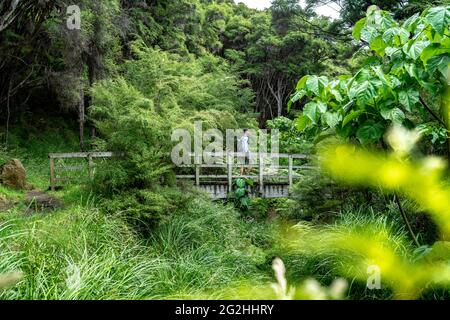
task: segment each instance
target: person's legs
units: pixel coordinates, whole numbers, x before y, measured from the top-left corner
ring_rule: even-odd
[[[243,176],[245,172],[245,163],[246,165],[245,155],[244,157],[240,156],[239,159],[239,161],[241,165],[240,171],[240,175]]]
[[[252,164],[251,153],[248,153],[247,156],[247,160],[249,167],[247,169],[247,174],[250,175],[251,175],[252,169],[252,167],[250,165]]]

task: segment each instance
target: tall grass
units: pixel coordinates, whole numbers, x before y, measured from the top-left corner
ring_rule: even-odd
[[[257,268],[267,262],[263,251],[254,246],[251,239],[246,236],[248,228],[232,208],[213,204],[200,198],[190,205],[186,212],[176,212],[155,231],[150,239],[142,239],[119,217],[105,216],[92,206],[78,205],[49,215],[16,219],[0,227],[0,273],[22,270],[26,277],[16,286],[0,291],[0,299],[158,299],[202,296],[218,298],[214,291],[242,281],[260,281],[265,278],[265,273]]]
[[[336,237],[336,229],[341,234],[365,234],[372,233],[375,238],[381,234],[386,235],[387,244],[394,249],[397,254],[406,257],[414,250],[412,243],[408,238],[395,207],[390,207],[384,212],[376,212],[369,206],[365,205],[355,206],[353,208],[337,213],[336,220],[333,224],[316,226],[310,223],[300,222],[300,231],[281,238],[281,242],[275,249],[280,255],[286,264],[287,274],[290,283],[296,284],[312,277],[324,285],[328,286],[337,278],[344,276],[349,281],[348,299],[392,299],[392,290],[385,288],[378,290],[368,290],[365,283],[353,278],[348,278],[348,272],[342,273],[342,269],[346,267],[351,261],[356,261],[354,253],[332,248],[325,244],[329,242],[327,237]],[[291,240],[295,243],[292,247]]]

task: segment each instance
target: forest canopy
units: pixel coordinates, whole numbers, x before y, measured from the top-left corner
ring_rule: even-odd
[[[278,299],[323,300],[450,299],[450,262],[450,70],[450,7],[447,0],[407,1],[365,0],[272,0],[269,7],[261,11],[232,0],[40,0],[5,0],[0,2],[0,299]],[[173,161],[178,129],[187,134],[187,164]],[[217,163],[206,163],[208,143],[221,145]],[[320,15],[318,9],[331,4],[340,11],[337,19]],[[224,147],[223,138],[229,131],[238,132],[231,144]]]

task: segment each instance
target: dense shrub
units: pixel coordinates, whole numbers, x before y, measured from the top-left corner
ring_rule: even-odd
[[[240,89],[241,81],[229,72],[229,67],[223,60],[207,55],[197,59],[193,57],[182,57],[146,47],[140,42],[135,42],[133,48],[136,59],[124,63],[123,76],[98,83],[92,90],[93,105],[90,109],[90,117],[98,129],[99,137],[95,143],[98,150],[114,151],[118,157],[98,168],[92,189],[106,199],[104,203],[108,212],[118,211],[129,216],[131,220],[154,223],[183,202],[183,196],[175,190],[166,187],[175,185],[170,153],[172,147],[171,134],[173,130],[180,127],[192,130],[194,121],[204,121],[204,128],[218,128],[223,130],[237,127],[240,121],[248,122],[248,118],[236,111],[248,108],[252,97],[251,91]]]

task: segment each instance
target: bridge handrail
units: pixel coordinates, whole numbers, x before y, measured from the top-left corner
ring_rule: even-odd
[[[266,158],[270,157],[281,158],[306,159],[308,159],[312,156],[309,155],[303,154],[274,153],[251,152],[250,153],[240,152],[234,152],[228,151],[230,152],[203,152],[200,154],[193,152],[187,154],[191,157],[203,156],[208,155],[206,156],[221,157],[229,156],[238,157],[244,157],[248,155],[250,155],[250,157],[255,157],[253,156]]]
[[[52,159],[60,159],[81,158],[90,158],[88,157],[97,158],[107,158],[115,156],[113,152],[76,152],[74,153],[49,153],[49,158]]]

